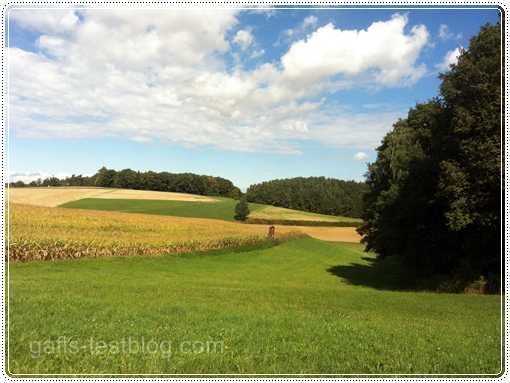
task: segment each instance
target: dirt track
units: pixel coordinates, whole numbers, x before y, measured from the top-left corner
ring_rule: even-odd
[[[276,226],[276,237],[278,234],[279,229],[287,231],[288,230],[292,230],[304,232],[314,238],[326,241],[341,242],[348,242],[359,243],[361,236],[356,232],[356,228],[352,227],[323,227],[301,226]],[[258,225],[264,227],[268,228],[268,225]]]
[[[361,236],[356,232],[356,228],[350,227],[295,227],[297,231],[298,229],[306,233],[312,237],[315,238],[326,241],[345,242],[354,242],[359,243]]]

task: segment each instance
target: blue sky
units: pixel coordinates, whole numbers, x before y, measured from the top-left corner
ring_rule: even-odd
[[[368,163],[376,159],[375,149],[398,117],[405,118],[410,107],[438,95],[438,73],[447,71],[458,55],[458,47],[468,48],[470,39],[486,22],[497,23],[500,11],[495,7],[475,8],[323,7],[319,8],[275,7],[240,8],[212,6],[149,8],[145,5],[130,9],[112,5],[95,7],[12,7],[7,11],[8,129],[7,175],[10,181],[34,179],[54,175],[60,178],[73,174],[92,175],[103,166],[117,170],[191,172],[228,178],[243,190],[252,184],[272,179],[317,176],[362,181]]]

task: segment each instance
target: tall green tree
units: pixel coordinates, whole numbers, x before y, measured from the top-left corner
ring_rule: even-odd
[[[249,206],[246,200],[246,198],[242,197],[241,198],[235,208],[235,217],[234,215],[235,220],[240,221],[245,221],[248,217],[250,213]]]
[[[440,163],[442,171],[437,191],[446,205],[445,216],[448,228],[462,237],[462,248],[469,258],[469,263],[475,265],[483,271],[495,270],[499,267],[501,251],[501,217],[503,176],[501,167],[502,161],[502,125],[504,121],[501,87],[503,58],[501,48],[501,31],[499,26],[492,26],[488,24],[483,27],[477,36],[471,38],[469,50],[463,51],[457,65],[453,66],[451,71],[441,75],[441,91],[445,105],[451,113],[451,122],[449,132],[450,156]]]
[[[470,41],[470,48],[461,52],[457,64],[453,64],[450,71],[440,75],[442,82],[439,96],[410,110],[407,119],[397,121],[383,140],[375,163],[370,164],[366,176],[369,191],[364,198],[363,223],[359,230],[368,251],[375,251],[379,258],[397,257],[421,274],[465,272],[475,278],[482,276],[496,280],[500,274],[501,258],[502,156],[502,126],[501,67],[502,63],[500,26],[487,24]]]

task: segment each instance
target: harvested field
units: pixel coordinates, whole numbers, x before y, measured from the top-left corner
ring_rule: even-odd
[[[309,235],[314,238],[326,241],[341,242],[347,242],[360,243],[361,236],[356,232],[356,228],[352,227],[318,227],[296,226],[276,226],[276,234],[289,230],[292,231],[300,231],[305,233]]]
[[[337,222],[343,220],[344,217],[337,217],[317,214],[298,211],[279,207],[269,206],[259,210],[255,211],[250,214],[249,218],[266,219],[271,219],[303,221],[316,221]],[[349,219],[356,222],[356,219]]]
[[[9,188],[8,198],[10,203],[15,203],[51,207],[55,207],[68,202],[79,200],[85,198],[121,199],[170,200],[184,201],[207,202],[218,202],[218,200],[211,198],[202,196],[178,193],[134,190],[106,188],[84,187],[50,187],[48,188],[38,187],[36,188]]]

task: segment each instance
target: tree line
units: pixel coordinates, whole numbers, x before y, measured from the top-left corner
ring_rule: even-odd
[[[348,181],[322,177],[297,178],[269,181],[258,184],[251,185],[245,194],[229,180],[224,178],[186,173],[177,174],[166,172],[157,173],[152,171],[142,172],[125,169],[119,171],[102,167],[97,173],[91,176],[73,175],[64,179],[53,176],[26,184],[20,181],[10,183],[10,187],[27,187],[90,186],[142,190],[162,191],[194,194],[212,196],[220,196],[238,199],[245,196],[247,202],[258,203],[315,213],[360,218],[362,209],[362,195],[368,189],[366,184],[362,182]]]
[[[297,178],[273,180],[252,185],[247,189],[246,196],[247,201],[308,212],[338,216],[352,217],[357,218],[361,216],[362,210],[362,197],[364,193],[368,188],[364,182],[347,181],[323,177],[297,177]]]
[[[36,180],[26,183],[20,180],[15,182],[10,182],[8,185],[15,188],[30,187],[47,187],[70,186],[94,186],[94,181],[95,177],[84,176],[80,175],[76,176],[74,174],[70,177],[66,177],[65,179],[60,179],[54,176],[44,178],[46,179],[39,178]]]
[[[142,172],[125,169],[119,171],[102,167],[97,173],[92,176],[73,175],[64,179],[60,179],[54,176],[41,180],[33,181],[27,185],[20,181],[10,183],[10,187],[24,187],[26,186],[35,187],[39,186],[44,187],[50,186],[54,187],[61,186],[90,186],[116,188],[140,190],[162,191],[194,194],[212,196],[219,196],[239,199],[242,194],[241,190],[234,185],[230,180],[218,177],[188,173],[177,173],[161,172],[157,173],[152,171]]]
[[[502,128],[504,107],[501,92],[502,74],[501,29],[499,24],[483,26],[477,35],[471,38],[469,49],[462,51],[456,64],[451,65],[451,70],[438,76],[442,80],[439,95],[425,103],[419,103],[409,111],[407,118],[398,120],[377,149],[377,160],[369,166],[366,179],[369,188],[364,200],[363,223],[359,230],[368,251],[375,251],[380,259],[396,257],[421,275],[449,275],[466,284],[482,279],[493,286],[499,286],[501,271],[502,241],[502,193],[504,182],[502,170]]]

